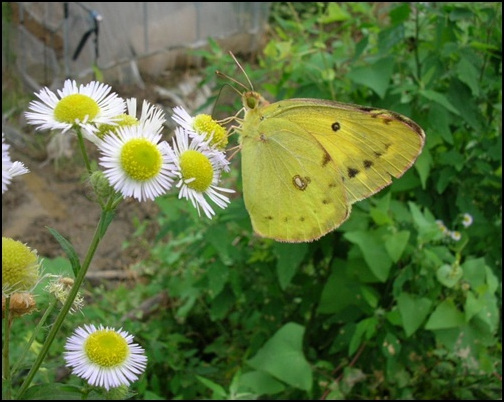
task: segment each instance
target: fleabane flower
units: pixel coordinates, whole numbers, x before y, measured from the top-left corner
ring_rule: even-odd
[[[38,282],[40,278],[40,264],[37,252],[21,242],[7,237],[2,237],[2,292],[5,296],[9,296],[14,293],[19,292],[28,292],[32,290]]]
[[[129,98],[125,100],[127,109],[126,113],[123,113],[116,117],[115,124],[101,124],[96,134],[101,139],[109,133],[114,133],[121,127],[136,126],[138,125],[142,127],[142,130],[150,132],[161,133],[165,119],[163,110],[155,105],[151,104],[145,100],[143,102],[140,117],[137,117],[137,98]]]
[[[462,217],[462,225],[466,228],[472,225],[473,221],[473,217],[469,214],[468,213],[464,213]]]
[[[104,174],[113,188],[125,197],[133,197],[139,201],[152,200],[158,196],[165,193],[171,188],[175,175],[174,171],[175,166],[171,159],[171,149],[166,141],[161,141],[161,134],[154,132],[145,131],[140,125],[119,128],[114,135],[106,135],[103,140],[98,143],[98,147],[102,155],[99,164],[105,168]]]
[[[80,127],[84,136],[89,140],[96,143],[98,139],[96,133],[98,124],[114,124],[117,117],[125,111],[125,101],[115,93],[111,93],[111,86],[96,81],[79,85],[73,80],[66,80],[62,90],[57,90],[57,95],[46,87],[36,94],[39,100],[30,102],[29,111],[25,113],[28,123],[37,126],[36,130],[61,130],[65,132],[73,128]]]
[[[460,232],[458,231],[451,231],[450,230],[449,235],[453,241],[458,241],[460,240],[462,236]]]
[[[200,207],[207,217],[211,219],[215,212],[204,196],[206,196],[219,207],[224,209],[230,203],[229,198],[221,193],[232,193],[235,191],[216,186],[220,180],[222,170],[227,169],[228,162],[225,157],[224,153],[208,146],[208,141],[204,141],[202,136],[190,137],[188,131],[178,126],[175,131],[175,135],[173,139],[172,155],[173,161],[177,167],[176,172],[178,176],[178,181],[176,187],[180,189],[179,194],[179,198],[185,198],[191,201],[192,205],[196,208],[200,215]]]
[[[66,340],[65,351],[63,355],[67,365],[72,368],[72,373],[86,380],[90,385],[104,387],[107,391],[115,387],[128,386],[139,378],[146,368],[147,360],[144,349],[133,341],[133,336],[121,329],[117,330],[100,325],[98,328],[91,324],[78,327],[73,334]]]
[[[225,128],[222,126],[208,114],[199,114],[193,117],[183,108],[177,105],[173,110],[173,114],[172,119],[183,128],[188,131],[189,135],[194,134],[202,136],[204,140],[208,142],[210,146],[222,151],[225,150],[228,143],[228,134]]]
[[[2,195],[7,190],[13,178],[20,175],[24,174],[29,173],[29,171],[22,162],[16,161],[12,161],[9,152],[10,145],[5,142],[5,137],[2,131]]]

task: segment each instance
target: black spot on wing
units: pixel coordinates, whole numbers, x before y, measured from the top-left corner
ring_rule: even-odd
[[[349,167],[347,171],[348,177],[351,178],[355,177],[359,172],[359,170],[351,167]]]

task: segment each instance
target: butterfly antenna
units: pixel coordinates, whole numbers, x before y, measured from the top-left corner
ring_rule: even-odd
[[[254,91],[253,85],[252,84],[247,74],[244,69],[231,51],[229,51],[229,53],[239,68],[243,73],[249,85],[250,90]],[[243,84],[242,85],[243,87]]]
[[[242,83],[229,76],[228,75],[217,70],[215,73],[220,77],[224,78],[233,82],[238,85],[242,87],[246,90],[248,91],[249,89]],[[224,84],[224,85],[228,85],[241,96],[242,95],[237,89],[232,86],[228,84]]]

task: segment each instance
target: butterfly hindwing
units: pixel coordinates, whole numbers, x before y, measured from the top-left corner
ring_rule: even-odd
[[[250,126],[245,122],[243,126],[245,135],[242,135],[242,173],[244,200],[255,231],[260,235],[281,241],[298,242],[315,240],[338,226],[348,217],[350,209],[341,180],[341,176],[334,164],[330,163],[324,150],[312,136],[300,133],[297,125],[280,118],[273,118],[255,122]]]

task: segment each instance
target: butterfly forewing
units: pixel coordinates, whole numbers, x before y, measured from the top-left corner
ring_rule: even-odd
[[[344,185],[348,194],[347,198],[351,203],[370,196],[391,183],[393,177],[397,178],[410,168],[420,153],[424,143],[424,134],[422,129],[407,117],[389,111],[334,102],[309,99],[293,99],[278,102],[271,105],[273,108],[271,114],[264,118],[279,118],[287,120],[297,125],[305,132],[313,136],[328,153],[341,172]]]

